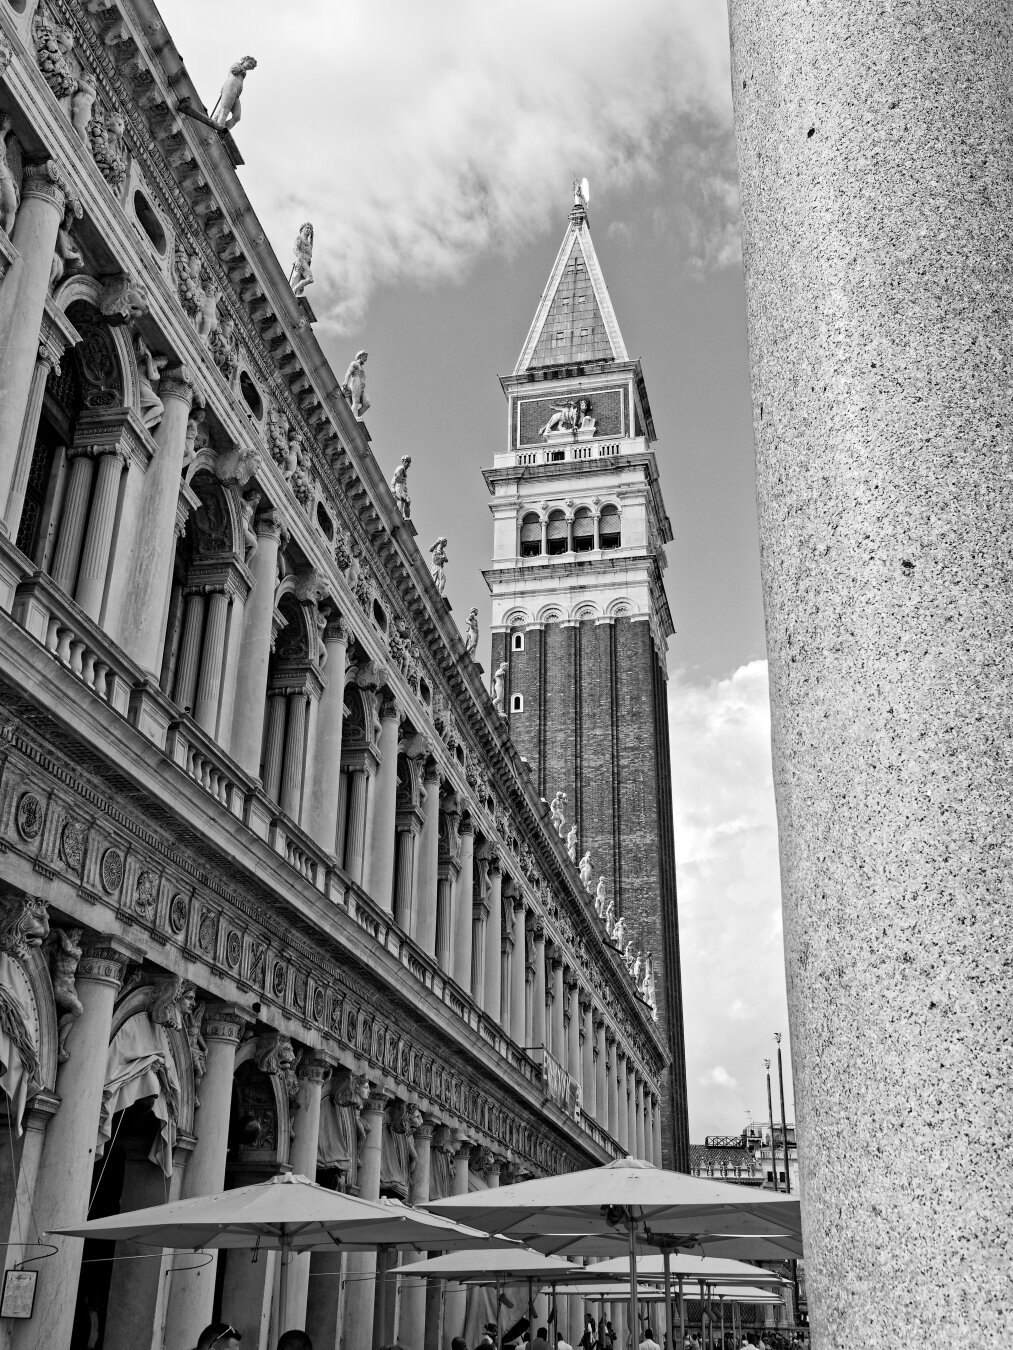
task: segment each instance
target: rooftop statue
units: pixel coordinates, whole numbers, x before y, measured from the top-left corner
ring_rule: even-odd
[[[592,878],[593,870],[590,852],[586,851],[580,861],[579,866],[579,871],[582,884],[589,895],[592,894]]]
[[[555,794],[550,804],[550,808],[552,824],[560,838],[565,837],[565,820],[563,807],[567,804],[568,798],[566,793],[561,790]]]
[[[300,228],[294,244],[294,260],[289,279],[295,297],[301,297],[309,285],[313,284],[314,280],[311,268],[314,239],[314,226],[307,221]]]
[[[595,896],[595,901],[596,909],[599,915],[605,916],[606,894],[606,880],[604,876],[600,876],[597,885]],[[611,920],[609,920],[609,925],[611,928]]]
[[[611,932],[611,939],[614,945],[621,951],[622,951],[626,938],[626,922],[624,917],[620,916]]]
[[[342,391],[356,417],[360,422],[371,405],[365,395],[365,377],[364,366],[369,353],[362,350],[357,352],[346,373],[342,385]]]
[[[614,916],[614,900],[610,898],[604,912],[603,916],[607,932],[610,936],[613,930]]]
[[[567,852],[571,862],[576,863],[577,839],[577,825],[574,823],[568,832],[566,838],[566,844]]]
[[[505,716],[505,689],[507,670],[507,662],[502,662],[497,668],[493,676],[493,688],[492,693],[494,705],[499,713]]]
[[[240,98],[247,73],[256,68],[257,62],[252,56],[245,56],[230,68],[230,72],[221,89],[218,100],[211,113],[211,119],[221,130],[232,131],[241,119],[241,107]]]
[[[477,607],[473,607],[469,612],[465,637],[465,654],[474,657],[478,642],[479,636],[478,613]]]
[[[433,556],[431,573],[433,580],[440,595],[444,594],[446,583],[446,566],[448,559],[446,548],[447,541],[446,537],[438,537],[429,550]]]
[[[390,483],[391,490],[403,518],[410,519],[411,502],[407,487],[407,471],[411,464],[411,457],[406,455],[402,457],[399,464],[395,470]]]

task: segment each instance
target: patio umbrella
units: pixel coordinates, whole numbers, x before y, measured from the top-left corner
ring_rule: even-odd
[[[707,1257],[681,1251],[669,1256],[669,1272],[672,1277],[690,1280],[702,1280],[708,1283],[765,1284],[773,1285],[787,1283],[783,1276],[741,1260]],[[603,1278],[628,1278],[628,1258],[624,1256],[599,1262],[580,1268],[578,1274],[592,1279]],[[650,1280],[663,1279],[665,1266],[663,1255],[638,1257],[638,1277]],[[490,1252],[490,1256],[498,1256],[503,1254]]]
[[[442,1199],[426,1206],[432,1211],[498,1233],[522,1239],[540,1251],[595,1254],[602,1238],[627,1241],[629,1254],[630,1340],[636,1327],[638,1246],[665,1253],[689,1246],[702,1250],[704,1241],[720,1237],[784,1238],[801,1243],[800,1203],[777,1192],[758,1191],[658,1169],[645,1161],[629,1157],[599,1168],[538,1179],[476,1193]]]
[[[69,1236],[117,1241],[130,1240],[156,1247],[182,1249],[231,1248],[275,1249],[292,1254],[340,1247],[344,1250],[425,1249],[513,1245],[508,1241],[390,1200],[372,1201],[327,1189],[298,1174],[283,1174],[259,1184],[98,1219],[54,1231]],[[380,1297],[380,1344],[386,1340],[386,1298]]]
[[[511,1242],[392,1200],[373,1201],[327,1189],[297,1174],[282,1174],[262,1183],[89,1221],[53,1231],[64,1235],[114,1241],[129,1240],[153,1246],[181,1249],[238,1248],[278,1249],[288,1253],[328,1250],[337,1245],[346,1250],[371,1250],[377,1247],[441,1249],[513,1246]]]

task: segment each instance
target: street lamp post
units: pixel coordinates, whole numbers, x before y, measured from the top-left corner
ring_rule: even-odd
[[[770,1069],[771,1062],[769,1058],[764,1060],[766,1072],[766,1080],[768,1104],[768,1113],[772,1167],[772,1175],[775,1191],[779,1191],[777,1175],[776,1154],[773,1127],[772,1099]]]
[[[787,1131],[785,1110],[784,1087],[781,1048],[781,1033],[775,1033],[775,1040],[777,1044],[777,1061],[779,1084],[779,1091],[783,1149],[785,1168],[785,1177],[786,1193],[791,1194]]]

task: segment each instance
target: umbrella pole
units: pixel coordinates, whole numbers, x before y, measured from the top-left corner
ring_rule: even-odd
[[[386,1346],[388,1342],[387,1329],[387,1258],[389,1247],[380,1243],[377,1248],[377,1263],[379,1306],[378,1329],[378,1337],[380,1346]]]
[[[679,1350],[683,1350],[685,1343],[686,1330],[685,1325],[685,1307],[683,1278],[680,1273],[679,1280],[679,1300],[680,1322],[680,1343]]]
[[[630,1323],[628,1331],[628,1344],[631,1350],[635,1350],[639,1343],[637,1336],[638,1326],[638,1294],[635,1225],[631,1214],[629,1220],[630,1266]]]
[[[665,1295],[666,1329],[668,1341],[668,1350],[674,1350],[671,1279],[671,1271],[670,1254],[666,1247],[663,1256]]]
[[[723,1295],[719,1293],[719,1303],[721,1318],[721,1345],[723,1350],[725,1346],[725,1307]]]
[[[501,1277],[497,1272],[496,1281],[496,1300],[495,1313],[496,1335],[495,1342],[496,1350],[501,1350],[501,1334],[500,1321],[502,1289],[502,1281]]]

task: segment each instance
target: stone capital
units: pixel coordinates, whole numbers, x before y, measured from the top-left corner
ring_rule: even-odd
[[[256,518],[254,527],[258,538],[271,538],[280,539],[282,526],[276,511],[273,507],[261,512]]]
[[[158,393],[163,402],[168,398],[173,398],[183,402],[188,409],[192,404],[195,392],[190,370],[186,366],[178,365],[164,372],[158,385]]]
[[[298,1067],[297,1074],[298,1078],[307,1082],[323,1084],[329,1079],[338,1062],[337,1058],[321,1051],[312,1051],[303,1055]]]
[[[381,1088],[370,1085],[368,1096],[361,1107],[361,1114],[364,1116],[372,1114],[382,1116],[384,1113],[391,1098],[391,1094]]]
[[[397,700],[389,690],[384,692],[381,698],[379,710],[379,716],[381,720],[400,719],[403,715]]]
[[[109,984],[117,989],[122,982],[125,967],[131,963],[140,963],[144,958],[144,951],[138,946],[120,938],[98,935],[83,942],[83,954],[77,967],[77,981],[86,980]]]
[[[24,165],[21,189],[21,204],[31,197],[48,202],[61,216],[69,208],[78,219],[82,214],[82,207],[78,198],[73,195],[69,181],[57,161],[50,159],[37,163]]]
[[[210,1003],[206,1009],[202,1032],[206,1041],[214,1040],[234,1043],[237,1047],[247,1026],[255,1020],[254,1015],[236,1005],[216,1003]]]

